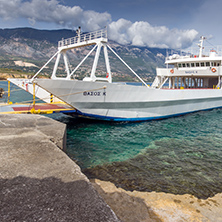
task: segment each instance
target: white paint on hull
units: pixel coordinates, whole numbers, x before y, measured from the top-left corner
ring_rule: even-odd
[[[43,88],[52,93],[59,98],[72,106],[78,110],[80,114],[95,118],[131,119],[135,120],[144,119],[161,118],[198,111],[221,107],[222,107],[222,90],[218,89],[178,89],[174,90],[170,89],[156,89],[139,86],[125,85],[116,83],[94,82],[89,82],[70,80],[35,79],[36,83]]]

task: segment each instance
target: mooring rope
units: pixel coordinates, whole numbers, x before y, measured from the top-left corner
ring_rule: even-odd
[[[93,91],[98,90],[106,89],[106,86],[103,87],[95,89],[81,91],[73,93],[63,94],[64,95],[54,96],[60,99],[62,97],[68,96],[71,95],[80,94],[85,92],[89,92]],[[21,104],[26,105],[31,105],[30,103],[34,102],[32,101],[34,100],[26,100],[28,101],[23,101],[15,104],[19,105]],[[35,99],[35,101],[39,101],[47,99],[50,99],[50,97],[45,97],[41,99]],[[12,104],[0,104],[0,106],[5,106],[10,105]],[[69,104],[68,104],[68,105],[72,106]],[[23,89],[18,89],[21,90]],[[65,100],[64,102],[66,103]]]

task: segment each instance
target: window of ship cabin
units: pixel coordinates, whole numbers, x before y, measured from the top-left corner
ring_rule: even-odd
[[[199,63],[196,63],[196,67],[199,67],[200,66]]]
[[[190,67],[190,64],[188,63],[187,62],[186,67]]]
[[[183,62],[182,67],[186,67],[186,66]]]
[[[211,66],[220,66],[220,63],[218,62],[211,62]]]
[[[210,67],[208,66],[210,66],[210,62],[206,62],[206,66]]]
[[[181,68],[181,64],[178,64],[178,67]]]
[[[195,64],[193,63],[191,63],[191,67],[195,67]]]
[[[201,61],[201,67],[204,67],[205,66],[203,61],[202,63]]]

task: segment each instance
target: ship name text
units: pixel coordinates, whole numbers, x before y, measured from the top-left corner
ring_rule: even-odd
[[[85,91],[83,92],[83,96],[106,96],[106,92],[92,91],[89,92]]]

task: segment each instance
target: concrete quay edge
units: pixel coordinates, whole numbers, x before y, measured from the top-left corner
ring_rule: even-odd
[[[66,125],[49,118],[40,115],[20,114],[12,114],[8,115],[0,114],[0,211],[0,221],[76,221],[80,222],[95,221],[120,221],[112,210],[99,195],[87,178],[81,171],[78,165],[67,156],[63,151],[66,147]]]

